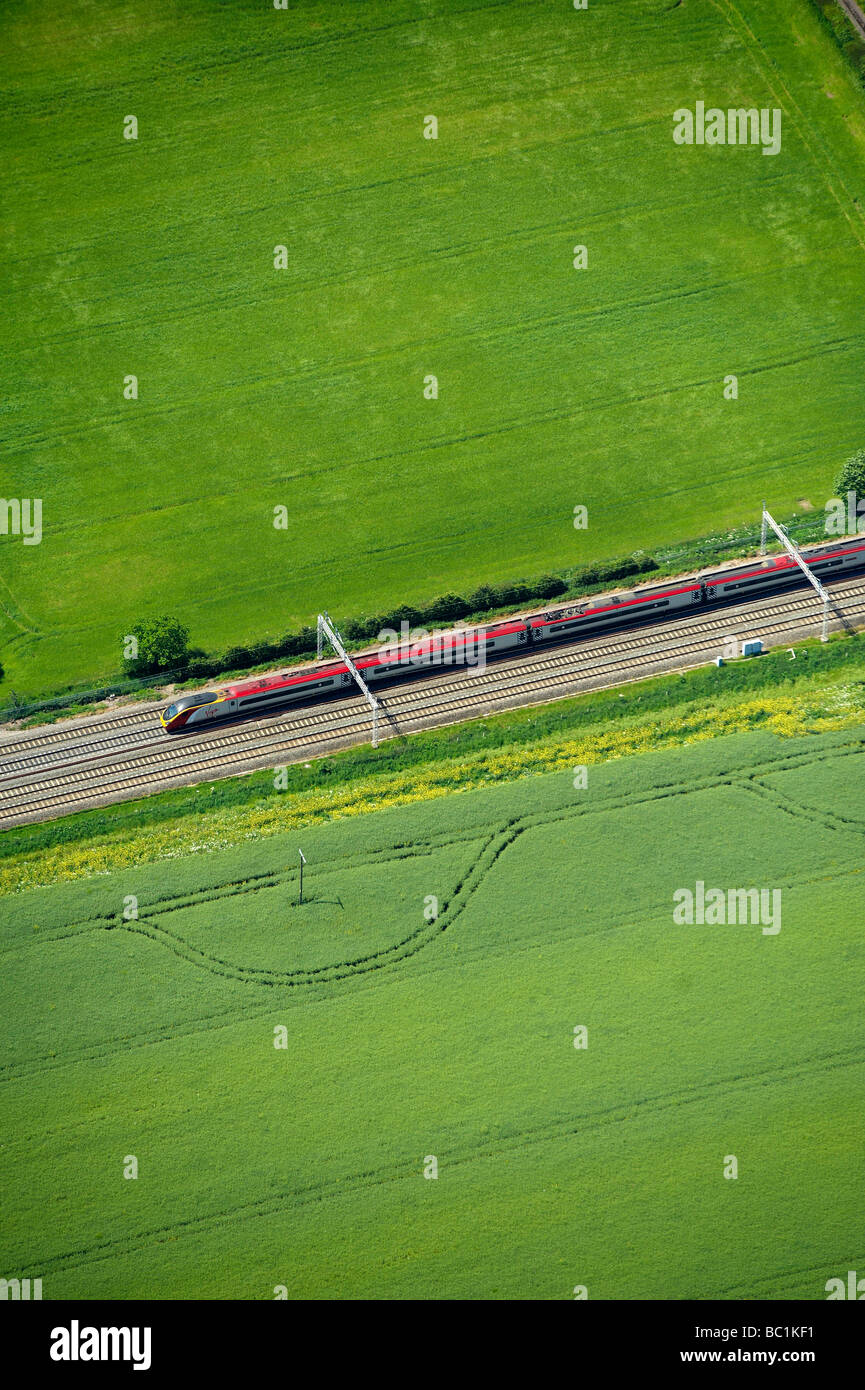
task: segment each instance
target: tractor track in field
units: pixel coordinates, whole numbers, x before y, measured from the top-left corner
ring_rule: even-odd
[[[170,1022],[136,1032],[111,1035],[84,1045],[76,1052],[69,1049],[59,1054],[54,1051],[0,1064],[0,1088],[62,1069],[109,1061],[119,1054],[194,1038],[204,1034],[236,1026],[253,1018],[272,1016],[273,1005],[244,998],[243,1002],[213,1013],[195,1016],[180,1023]],[[392,976],[386,968],[346,971],[325,981],[309,981],[327,985],[332,996],[334,988],[368,991],[386,986]],[[582,934],[583,939],[606,937],[633,927],[633,912],[623,910],[602,926]],[[825,883],[826,877],[810,871],[806,876],[785,880],[778,885],[783,890]],[[517,938],[502,944],[498,949],[519,954],[536,950],[532,942]],[[486,942],[481,948],[468,948],[462,958],[469,964],[477,957],[487,957],[492,948]],[[548,940],[557,940],[572,930],[572,923],[565,923],[549,928]],[[414,967],[424,973],[436,973],[442,965],[417,966],[423,954],[418,950],[410,954]],[[287,997],[292,991],[292,985],[277,985],[284,992],[279,996],[281,1008],[288,1006]],[[668,913],[669,903],[649,904],[650,913]],[[856,869],[831,875],[832,883],[855,874]],[[48,944],[70,939],[72,932],[51,937]],[[93,921],[89,930],[105,930],[105,922]],[[402,964],[402,959],[395,958],[390,964]]]
[[[462,1143],[447,1155],[449,1168],[463,1167],[539,1146],[593,1136],[612,1126],[665,1113],[673,1115],[705,1101],[739,1096],[755,1090],[793,1084],[809,1076],[862,1065],[861,1049],[845,1048],[749,1073],[707,1079],[695,1085],[673,1088],[631,1101],[601,1107],[557,1121],[516,1125],[498,1134]],[[407,1157],[341,1177],[306,1182],[258,1197],[254,1197],[198,1214],[185,1216],[127,1234],[41,1255],[37,1262],[44,1274],[52,1274],[149,1249],[156,1245],[226,1225],[271,1216],[291,1208],[332,1200],[416,1178],[417,1159]]]
[[[40,820],[161,790],[319,757],[370,740],[370,715],[365,701],[353,694],[185,735],[167,736],[157,723],[159,704],[78,722],[50,733],[12,735],[0,741],[0,827]],[[785,644],[815,633],[819,607],[807,588],[683,614],[559,644],[523,650],[490,661],[484,669],[448,668],[379,687],[381,740],[592,690],[631,683],[655,674],[692,669],[718,656],[727,637],[760,637],[765,646]],[[865,575],[832,581],[833,629],[865,625]]]
[[[784,754],[762,761],[759,777],[740,769],[697,780],[661,786],[622,796],[603,798],[592,805],[569,805],[504,821],[496,817],[472,826],[465,835],[433,835],[418,845],[384,845],[360,855],[352,853],[337,864],[317,867],[313,879],[325,878],[332,872],[425,855],[434,849],[475,844],[483,846],[452,891],[437,922],[440,932],[448,929],[467,906],[469,897],[485,883],[484,855],[493,848],[492,862],[523,832],[679,797],[686,797],[726,786],[748,792],[764,789],[773,810],[789,810],[790,802],[763,785],[759,778],[820,763],[811,752]],[[147,1047],[234,1025],[238,1020],[269,1011],[272,1006],[251,1004],[247,998],[239,1009],[235,1007],[186,1020],[182,1027],[172,1022],[151,1030],[107,1036],[75,1052],[71,1048],[0,1063],[0,1086],[64,1067],[109,1059],[122,1050]],[[434,931],[413,949],[388,957],[398,942],[358,960],[340,959],[294,973],[293,979],[272,977],[253,982],[284,988],[283,1003],[299,984],[375,988],[389,972],[381,968],[415,956],[439,934]],[[168,892],[141,905],[143,917],[157,919],[179,911],[285,885],[294,871],[271,872],[213,883],[192,891]],[[87,933],[133,929],[119,913],[100,911],[32,937],[5,944],[0,955],[49,948]],[[634,925],[631,909],[613,914],[589,935],[607,935]],[[826,882],[827,875],[810,869],[777,884],[784,890]],[[848,744],[836,745],[829,756],[846,758],[861,753],[861,742],[853,737]],[[212,964],[189,956],[182,948],[185,938],[175,932],[176,954],[207,970]],[[826,829],[860,835],[864,826],[826,822]],[[857,877],[864,871],[855,865],[827,876],[832,883],[843,877]],[[547,926],[547,940],[573,928],[571,922]],[[649,916],[669,907],[666,901],[643,904]],[[521,950],[533,948],[510,939],[506,948]],[[216,962],[230,967],[231,979],[238,962]],[[475,953],[470,948],[462,958],[470,961]],[[174,947],[168,943],[155,939],[154,945]]]

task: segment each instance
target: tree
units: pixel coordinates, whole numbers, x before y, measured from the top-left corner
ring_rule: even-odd
[[[543,575],[532,587],[533,591],[532,596],[545,599],[554,598],[566,592],[567,586],[559,577],[552,575]]]
[[[143,620],[132,627],[130,635],[137,639],[137,655],[124,658],[125,669],[132,674],[144,674],[183,667],[188,661],[189,630],[177,619],[167,615]]]
[[[470,606],[462,596],[453,593],[449,593],[436,598],[426,607],[425,614],[426,620],[438,623],[447,623],[461,620],[471,611]]]
[[[837,477],[835,484],[836,495],[845,499],[848,492],[854,492],[858,499],[865,499],[865,448],[853,454],[843,465]]]

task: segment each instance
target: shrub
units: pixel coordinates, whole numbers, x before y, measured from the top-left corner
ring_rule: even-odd
[[[433,600],[426,609],[424,615],[427,623],[437,624],[458,621],[466,616],[471,612],[471,608],[466,599],[454,593],[448,593]]]
[[[124,667],[128,673],[139,675],[182,668],[187,664],[189,631],[177,618],[162,616],[143,620],[132,627],[130,635],[136,638],[138,647],[137,656],[124,658]]]
[[[837,476],[835,484],[836,494],[844,499],[848,492],[854,492],[859,499],[865,498],[865,448],[853,454],[842,466]]]
[[[428,610],[417,609],[408,605],[403,605],[378,616],[377,620],[379,624],[377,631],[388,629],[399,631],[403,622],[408,624],[410,630],[424,625],[428,618]]]
[[[489,585],[483,585],[469,594],[466,601],[470,606],[470,612],[484,612],[496,606],[496,593]]]
[[[228,650],[221,659],[220,665],[223,670],[239,670],[252,664],[252,655],[249,649],[244,647],[233,647]]]
[[[494,602],[491,606],[496,607],[504,607],[523,603],[531,597],[531,590],[525,583],[512,583],[493,587]]]
[[[563,580],[553,575],[544,575],[532,587],[532,597],[542,599],[549,599],[560,595],[566,592],[567,586]]]
[[[381,629],[379,619],[362,616],[361,618],[349,618],[340,623],[340,630],[345,638],[350,641],[365,641],[372,640]]]

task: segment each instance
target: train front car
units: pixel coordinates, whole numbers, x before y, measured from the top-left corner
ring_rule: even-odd
[[[210,723],[236,719],[248,715],[264,715],[277,712],[292,704],[314,701],[350,687],[352,679],[346,667],[340,664],[322,668],[282,673],[276,676],[257,678],[229,686],[220,692],[204,692],[181,698],[162,712],[160,719],[164,728],[171,733],[199,728]]]
[[[180,698],[160,713],[160,722],[166,731],[172,733],[177,732],[193,724],[197,726],[220,714],[219,706],[223,703],[223,698],[217,692],[198,692],[198,693]]]

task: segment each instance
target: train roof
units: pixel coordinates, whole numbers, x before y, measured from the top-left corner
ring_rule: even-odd
[[[390,665],[395,659],[394,651],[402,657],[408,652],[421,654],[431,649],[447,645],[458,645],[465,640],[465,634],[481,631],[488,636],[500,636],[523,630],[525,626],[524,620],[506,619],[501,622],[446,630],[415,642],[403,642],[351,658],[360,672],[381,665]],[[245,698],[343,673],[349,668],[341,662],[323,664],[229,685],[222,690],[222,697]]]
[[[688,576],[637,589],[613,591],[574,599],[569,603],[557,609],[550,609],[530,615],[527,621],[530,626],[543,626],[551,622],[566,621],[585,612],[604,612],[654,601],[663,596],[695,591],[701,586],[697,576]]]
[[[289,671],[273,676],[259,678],[242,682],[225,687],[222,692],[222,697],[241,698],[291,686],[305,680],[322,678],[328,675],[342,673],[347,669],[343,663],[330,663],[325,666],[317,666],[312,669]]]
[[[509,619],[498,623],[451,628],[419,640],[386,645],[382,649],[367,656],[354,659],[354,663],[361,671],[380,665],[391,665],[395,659],[401,658],[408,654],[420,655],[432,650],[447,647],[458,647],[464,644],[468,636],[481,632],[487,637],[496,637],[525,630],[524,620]]]
[[[726,563],[700,572],[705,582],[714,583],[729,575],[740,575],[744,576],[774,569],[786,569],[795,565],[795,561],[785,550],[775,554],[758,557],[745,558],[735,563]],[[865,535],[824,542],[816,542],[798,547],[806,560],[810,558],[830,558],[835,555],[847,555],[851,549],[865,551]]]

